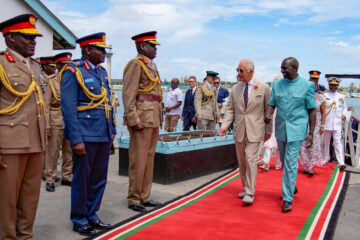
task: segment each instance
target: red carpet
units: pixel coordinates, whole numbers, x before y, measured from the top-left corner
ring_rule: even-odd
[[[299,168],[297,183],[299,191],[295,196],[293,203],[293,211],[286,214],[281,212],[283,202],[279,198],[281,194],[281,184],[282,170],[275,170],[273,165],[269,172],[259,169],[258,173],[255,200],[252,206],[244,206],[237,196],[242,190],[242,184],[237,170],[186,195],[171,202],[160,208],[143,215],[139,215],[134,218],[117,225],[111,230],[95,238],[98,239],[145,239],[149,240],[170,239],[202,239],[206,240],[249,239],[323,239],[333,233],[337,218],[334,213],[339,212],[347,178],[345,173],[339,172],[335,164],[328,163],[325,167],[315,168],[315,176],[310,177],[301,173],[303,169]]]

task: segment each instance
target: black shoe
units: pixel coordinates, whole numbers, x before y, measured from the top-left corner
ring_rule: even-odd
[[[59,182],[60,180],[60,178],[58,177],[56,177],[55,182]]]
[[[282,210],[283,213],[287,213],[291,211],[292,211],[292,203],[290,202],[284,201],[283,207]]]
[[[152,200],[148,200],[150,201],[143,203],[144,206],[149,207],[155,207],[161,205],[161,204],[162,203],[158,202]]]
[[[71,181],[65,180],[61,180],[61,185],[70,186],[71,186]]]
[[[46,183],[46,191],[50,192],[54,192],[55,190],[55,188],[54,183]]]
[[[142,212],[146,212],[147,210],[144,206],[144,205],[140,203],[135,203],[137,204],[128,205],[129,208],[135,211]]]
[[[309,174],[309,172],[304,170],[303,173],[304,174]]]
[[[98,221],[94,222],[89,222],[89,225],[94,228],[99,230],[106,229],[110,229],[111,227],[112,226],[108,223],[104,222],[99,219]]]
[[[95,234],[96,234],[96,230],[88,224],[86,224],[80,227],[76,227],[74,224],[73,229],[73,230],[77,232],[82,235],[91,236]]]

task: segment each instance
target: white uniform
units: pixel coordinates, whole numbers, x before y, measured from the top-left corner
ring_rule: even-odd
[[[323,160],[330,161],[329,148],[331,136],[333,137],[333,143],[336,156],[339,166],[344,165],[344,148],[343,144],[341,140],[342,134],[342,116],[346,114],[347,108],[345,101],[345,95],[338,92],[332,93],[334,92],[326,92],[324,94],[326,102],[326,114],[327,114],[324,126],[323,142],[322,147],[322,156]]]

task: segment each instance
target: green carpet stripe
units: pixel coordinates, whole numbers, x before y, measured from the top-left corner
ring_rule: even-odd
[[[119,237],[115,239],[118,240],[124,239],[134,234],[151,225],[163,219],[164,218],[169,216],[193,204],[198,201],[203,199],[233,181],[239,177],[239,173],[228,180],[217,186],[208,192],[202,195],[201,195],[185,204],[170,211],[158,216],[150,221],[143,224],[130,231]]]
[[[338,171],[338,167],[335,167],[330,178],[328,183],[324,191],[314,207],[306,221],[299,234],[297,238],[298,239],[305,239],[311,227],[318,212],[327,196],[328,195],[331,188],[334,183],[335,179],[335,177]]]

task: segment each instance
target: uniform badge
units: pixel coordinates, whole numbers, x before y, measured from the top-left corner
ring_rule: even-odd
[[[87,83],[94,82],[94,79],[90,78],[89,79],[85,79],[86,84]]]

